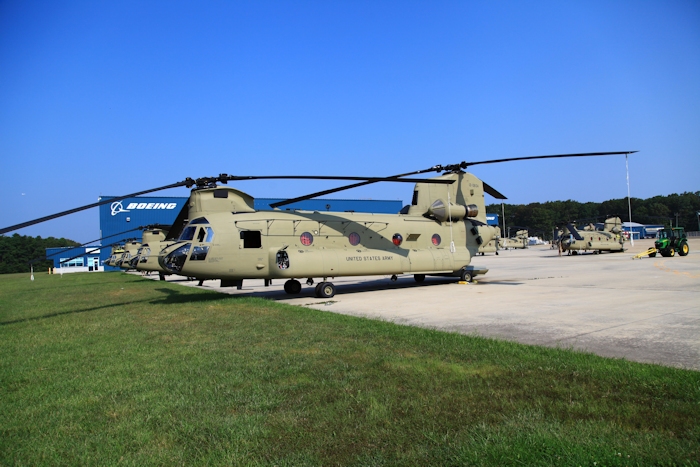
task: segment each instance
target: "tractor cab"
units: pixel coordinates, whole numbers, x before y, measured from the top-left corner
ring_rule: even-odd
[[[674,257],[677,251],[680,256],[686,256],[689,251],[686,234],[683,227],[673,227],[671,228],[665,228],[659,231],[657,240],[655,242],[655,248],[663,257]]]

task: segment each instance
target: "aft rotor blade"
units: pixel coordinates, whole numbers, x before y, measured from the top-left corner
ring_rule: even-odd
[[[482,181],[483,185],[483,190],[490,195],[497,199],[505,200],[507,197],[496,190],[485,182]]]
[[[185,226],[189,220],[189,206],[190,202],[189,197],[187,201],[183,206],[175,220],[173,222],[171,228],[166,236],[165,240],[173,240],[178,239],[180,235]]]
[[[584,240],[573,225],[569,223],[566,227],[574,238],[575,239],[580,241]]]
[[[142,195],[176,187],[187,186],[191,186],[193,180],[189,179],[184,181],[160,187],[142,191],[118,197],[111,198],[87,205],[54,214],[4,228],[0,230],[0,235],[16,230],[54,219],[78,212],[96,207],[128,198]]]
[[[491,160],[470,162],[462,162],[466,167],[461,167],[463,168],[470,166],[482,164],[488,164],[506,162],[526,160],[547,159],[557,158],[580,157],[606,156],[613,155],[626,155],[635,153],[639,151],[622,151],[620,152],[608,152],[586,153],[560,154],[553,155],[531,156]]]

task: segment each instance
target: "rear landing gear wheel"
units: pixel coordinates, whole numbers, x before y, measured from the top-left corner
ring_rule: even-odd
[[[336,289],[334,285],[330,282],[321,282],[316,286],[315,293],[317,298],[331,298],[335,295]]]
[[[287,294],[299,294],[301,290],[302,287],[300,282],[294,279],[293,279],[286,281],[284,285],[284,289]]]
[[[424,282],[426,276],[424,275],[426,274],[415,274],[414,277],[415,282],[420,283]]]
[[[460,274],[460,280],[464,282],[471,283],[473,279],[472,274],[471,272],[467,270],[463,270]]]

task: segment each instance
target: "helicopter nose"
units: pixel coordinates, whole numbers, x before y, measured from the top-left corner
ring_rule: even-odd
[[[191,247],[191,243],[186,243],[165,256],[159,257],[159,264],[167,271],[177,274],[181,272],[188,255]]]

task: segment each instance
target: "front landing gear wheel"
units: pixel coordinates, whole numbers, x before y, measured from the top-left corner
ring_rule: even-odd
[[[328,282],[322,282],[317,285],[315,290],[315,294],[317,298],[331,298],[335,295],[336,289],[332,283]]]
[[[467,270],[463,270],[460,274],[460,280],[464,282],[470,283],[473,279],[472,274],[471,272]]]
[[[296,280],[292,279],[287,281],[286,281],[284,285],[284,289],[287,294],[299,294],[301,290],[302,287],[300,282]]]

